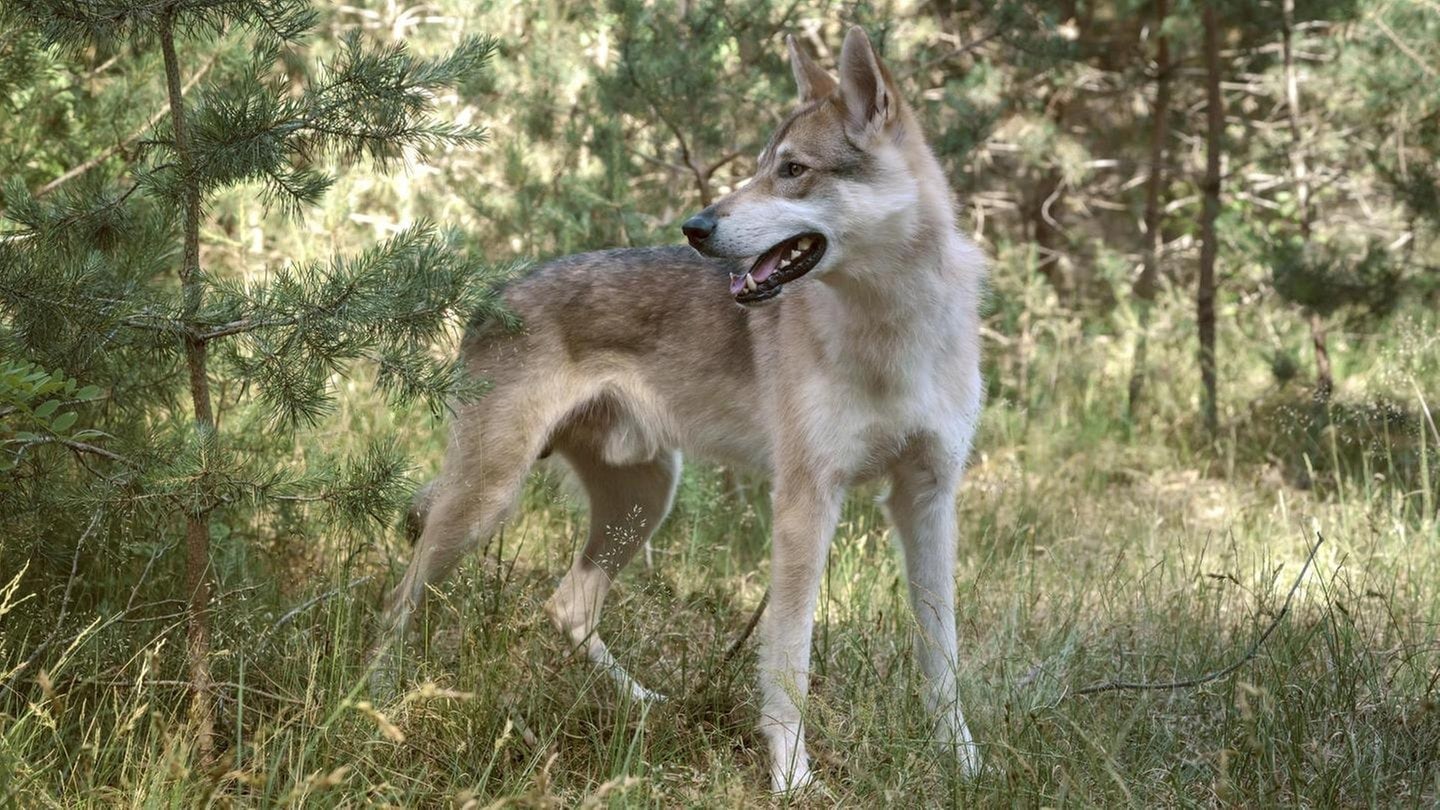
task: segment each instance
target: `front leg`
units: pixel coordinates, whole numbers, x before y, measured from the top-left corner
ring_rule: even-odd
[[[955,500],[961,472],[961,457],[931,448],[913,448],[919,451],[898,465],[892,475],[892,490],[885,506],[900,537],[909,585],[910,602],[918,625],[916,655],[925,679],[924,698],[927,709],[935,723],[936,743],[957,758],[963,775],[974,776],[980,769],[980,754],[967,726],[958,700],[956,679],[958,659],[955,607],[955,572],[957,534]]]
[[[774,523],[772,544],[771,601],[762,623],[759,675],[763,703],[760,730],[770,743],[772,788],[779,793],[807,786],[812,780],[804,739],[802,709],[807,693],[812,630],[819,588],[844,489],[833,478],[820,476],[815,466],[796,464],[778,474],[773,497]]]

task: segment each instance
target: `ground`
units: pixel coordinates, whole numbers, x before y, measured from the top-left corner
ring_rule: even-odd
[[[765,592],[768,508],[762,481],[729,478],[708,467],[691,468],[650,556],[622,575],[601,630],[634,674],[672,699],[650,708],[625,701],[589,666],[572,658],[539,610],[584,530],[584,503],[559,469],[536,472],[519,518],[437,592],[398,694],[369,693],[364,654],[382,594],[409,555],[399,530],[371,538],[285,537],[228,546],[217,601],[218,763],[207,767],[190,747],[174,603],[137,615],[103,603],[78,621],[96,621],[0,730],[8,790],[25,805],[562,806],[940,805],[953,806],[1418,806],[1440,802],[1440,661],[1434,428],[1416,369],[1434,368],[1433,338],[1420,351],[1347,367],[1356,381],[1325,408],[1296,386],[1256,385],[1248,403],[1227,410],[1227,434],[1210,441],[1185,416],[1188,400],[1155,401],[1140,428],[1124,418],[1122,367],[1041,352],[1026,367],[1035,380],[1025,401],[994,391],[959,508],[962,530],[959,578],[963,701],[988,767],[969,781],[930,748],[910,652],[913,635],[891,534],[870,489],[855,492],[845,508],[818,607],[809,736],[824,788],[786,799],[768,796],[763,742],[755,730],[754,638],[725,660]],[[341,437],[398,431],[424,465],[435,465],[444,425],[426,416],[374,409],[361,394],[308,442],[320,447]],[[1111,680],[1158,682],[1196,678],[1240,660],[1272,624],[1275,629],[1233,673],[1193,687],[1081,693]]]

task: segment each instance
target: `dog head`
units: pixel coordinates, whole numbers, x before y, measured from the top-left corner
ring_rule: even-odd
[[[691,245],[702,254],[749,261],[748,272],[732,276],[731,293],[741,304],[756,304],[780,296],[784,286],[804,276],[865,271],[867,257],[883,256],[916,236],[923,175],[914,169],[913,151],[929,151],[890,74],[862,30],[856,26],[847,33],[840,56],[838,81],[807,56],[792,37],[786,38],[801,102],[774,134],[758,159],[756,173],[746,184],[684,222],[683,230]]]

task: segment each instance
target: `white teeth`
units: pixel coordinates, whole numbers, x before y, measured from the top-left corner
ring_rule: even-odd
[[[757,288],[757,285],[753,277],[750,273],[746,273],[744,281],[746,291],[754,292]]]
[[[811,248],[812,240],[810,237],[802,237],[797,243],[797,247],[799,251],[807,251]]]

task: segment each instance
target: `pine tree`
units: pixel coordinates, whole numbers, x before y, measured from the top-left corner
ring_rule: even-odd
[[[1322,133],[1337,131],[1347,125],[1335,113],[1344,106],[1305,97],[1304,86],[1326,81],[1323,76],[1302,83],[1297,50],[1303,43],[1331,54],[1328,59],[1343,70],[1347,50],[1367,51],[1365,37],[1334,37],[1305,43],[1300,38],[1301,12],[1314,19],[1343,20],[1362,11],[1346,0],[1297,7],[1293,0],[1283,0],[1280,7],[1281,67],[1289,197],[1284,201],[1282,221],[1274,223],[1267,237],[1265,255],[1275,290],[1282,299],[1300,307],[1308,327],[1315,364],[1314,401],[1322,405],[1329,401],[1336,383],[1329,350],[1329,321],[1340,311],[1352,318],[1373,320],[1387,316],[1407,293],[1413,292],[1416,280],[1402,254],[1390,250],[1374,236],[1356,236],[1343,227],[1326,227],[1326,212],[1337,208],[1337,194],[1314,181],[1311,167]],[[1374,131],[1373,141],[1384,142],[1399,129],[1411,136],[1425,131],[1383,117],[1358,122],[1360,128]],[[1389,97],[1386,103],[1423,112],[1432,93],[1422,85],[1406,89],[1404,98]],[[1359,17],[1370,25],[1372,35],[1390,28],[1383,13]],[[1382,179],[1389,179],[1384,156],[1372,154],[1370,158]],[[1403,182],[1394,187],[1401,202],[1407,200]],[[1425,204],[1411,208],[1412,215],[1424,217]],[[1410,245],[1417,240],[1416,229],[1412,221]],[[1423,72],[1427,65],[1422,61],[1414,64]],[[1402,65],[1390,65],[1398,72],[1404,72]],[[1426,161],[1418,162],[1425,173]]]
[[[1164,246],[1161,209],[1166,173],[1166,145],[1171,102],[1170,74],[1173,68],[1166,25],[1169,12],[1167,0],[1155,0],[1152,34],[1155,40],[1155,97],[1151,111],[1149,157],[1145,187],[1143,268],[1134,285],[1134,294],[1141,304],[1136,337],[1135,356],[1128,388],[1127,411],[1131,420],[1135,420],[1142,394],[1146,372],[1146,359],[1151,315],[1160,275],[1160,261]]]
[[[1215,267],[1219,250],[1216,223],[1220,209],[1221,183],[1221,155],[1224,150],[1224,113],[1221,80],[1220,48],[1221,24],[1216,0],[1207,0],[1203,11],[1206,99],[1206,168],[1202,188],[1204,200],[1201,224],[1202,242],[1196,298],[1196,313],[1199,335],[1199,360],[1202,383],[1202,419],[1212,438],[1218,434],[1218,401],[1216,363],[1215,290]]]
[[[78,60],[83,52],[104,51],[135,62],[126,85],[158,87],[166,106],[137,142],[83,157],[74,182],[46,186],[43,199],[17,179],[3,193],[8,226],[0,236],[0,350],[12,358],[0,367],[1,531],[43,545],[67,536],[85,538],[124,525],[184,535],[189,679],[197,743],[203,753],[211,746],[210,632],[212,543],[216,513],[308,503],[324,509],[329,520],[359,524],[388,521],[407,491],[406,462],[381,441],[365,454],[298,472],[277,460],[292,430],[324,418],[333,401],[332,379],[358,359],[378,364],[377,383],[395,402],[421,400],[436,410],[481,390],[455,362],[433,359],[429,346],[450,329],[458,312],[504,317],[492,286],[500,274],[463,255],[453,238],[429,225],[419,224],[356,256],[275,268],[260,282],[242,268],[207,265],[201,245],[209,200],[230,187],[256,188],[277,212],[296,217],[323,195],[333,179],[320,168],[324,159],[391,164],[415,148],[479,144],[484,133],[440,121],[433,114],[433,93],[480,72],[493,52],[491,40],[471,38],[443,59],[420,59],[401,46],[371,47],[351,36],[302,88],[293,88],[281,65],[299,49],[316,15],[304,0],[246,2],[101,0],[83,4],[51,1],[0,3],[0,21],[47,53]]]

